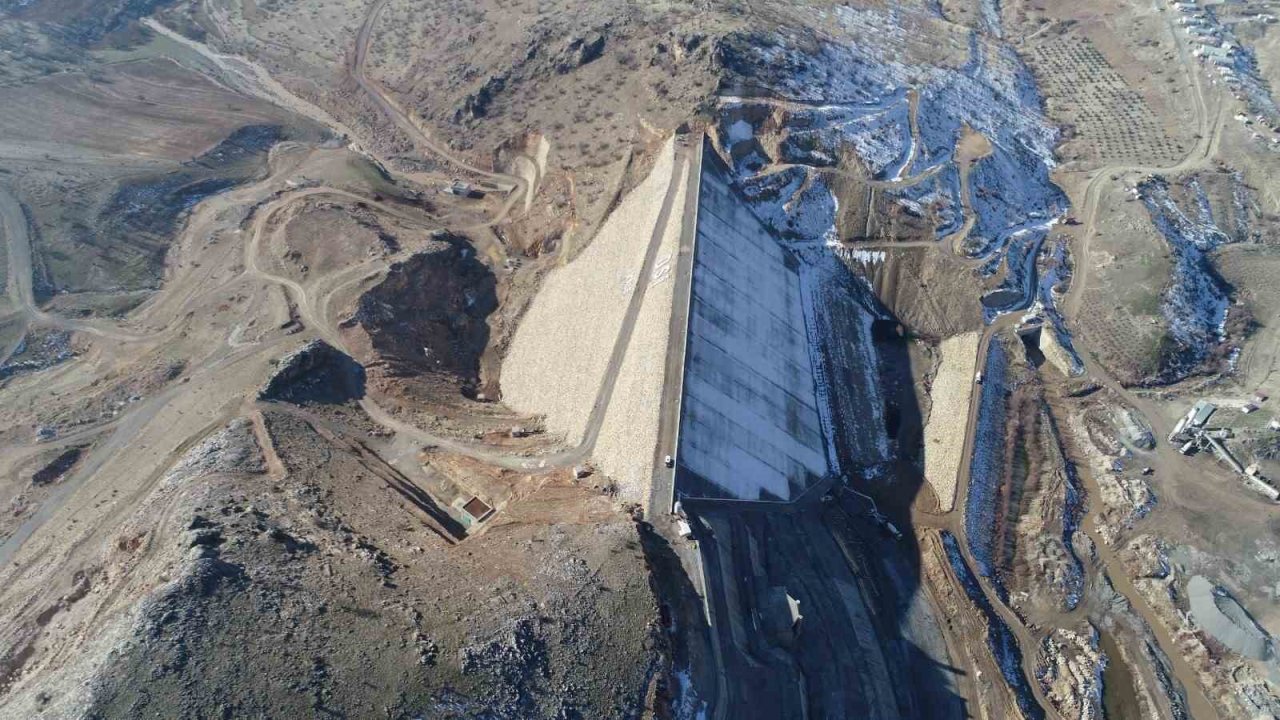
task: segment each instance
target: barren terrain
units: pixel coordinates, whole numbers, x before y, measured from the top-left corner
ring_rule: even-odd
[[[35,0],[0,9],[0,553],[0,716],[66,718],[300,716],[490,718],[967,717],[1280,717],[1274,635],[1280,632],[1280,553],[1271,516],[1280,485],[1280,244],[1277,9],[1265,3],[1036,2],[677,3],[385,0],[145,2]],[[717,457],[708,474],[755,471],[799,479],[792,495],[732,496],[759,477],[692,477],[683,457]],[[690,338],[733,338],[723,367],[699,366],[697,406],[685,389]],[[749,248],[697,245],[746,228],[768,243],[767,265],[729,269]],[[792,436],[803,436],[818,469],[789,467]],[[692,304],[724,283],[723,305]]]

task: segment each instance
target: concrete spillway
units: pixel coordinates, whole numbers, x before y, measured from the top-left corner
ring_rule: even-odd
[[[731,184],[728,170],[715,153],[705,150],[700,187],[678,437],[675,488],[677,497],[790,501],[821,480],[829,471],[807,335],[798,261],[751,210]]]

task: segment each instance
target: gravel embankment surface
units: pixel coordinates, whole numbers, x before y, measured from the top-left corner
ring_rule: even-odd
[[[681,212],[676,211],[669,217],[643,302],[596,445],[594,456],[601,470],[617,482],[619,499],[647,504],[651,486],[653,449],[658,440],[659,418],[674,289],[673,273],[677,259],[682,222]],[[684,208],[687,178],[682,172],[672,207]]]
[[[581,440],[642,265],[646,250],[672,176],[673,148],[670,141],[663,149],[650,175],[620,203],[588,246],[572,263],[552,271],[517,329],[503,367],[503,398],[516,411],[545,415],[547,431],[563,435],[566,443],[577,444]]]
[[[954,508],[957,477],[962,457],[969,405],[976,365],[979,335],[975,331],[945,339],[940,345],[941,361],[932,386],[930,418],[925,427],[925,475],[938,500],[940,512],[948,512]]]

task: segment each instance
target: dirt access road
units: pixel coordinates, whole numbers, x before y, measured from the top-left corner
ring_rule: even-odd
[[[379,107],[385,116],[410,138],[420,152],[436,155],[451,165],[488,180],[498,188],[507,192],[508,197],[493,220],[495,224],[504,221],[514,205],[523,200],[528,207],[536,189],[522,177],[483,170],[466,162],[432,139],[426,129],[375,82],[368,78],[365,68],[371,36],[380,16],[387,4],[387,0],[378,0],[370,8],[359,31],[348,68],[350,75]]]
[[[1078,320],[1083,292],[1088,283],[1089,243],[1096,231],[1099,200],[1112,175],[1128,173],[1175,173],[1207,166],[1215,155],[1221,133],[1224,107],[1219,98],[1207,98],[1197,67],[1177,33],[1172,18],[1166,17],[1166,23],[1179,55],[1179,60],[1194,90],[1199,138],[1195,147],[1178,163],[1168,167],[1116,164],[1097,169],[1086,187],[1080,213],[1085,219],[1075,250],[1077,256],[1076,273],[1064,302],[1064,313],[1073,321]],[[1149,624],[1161,648],[1173,663],[1175,673],[1186,689],[1188,707],[1195,718],[1217,718],[1217,712],[1204,694],[1195,675],[1166,631],[1128,580],[1128,571],[1114,558],[1114,552],[1100,554],[1099,567]],[[949,529],[963,540],[960,545],[972,567],[963,520],[963,512],[970,481],[968,461],[962,463],[956,510],[942,516],[918,513],[915,520],[926,525]],[[1015,633],[1024,651],[1024,671],[1036,646],[1035,640],[1007,606],[997,600],[985,582],[981,582],[985,594]],[[1092,361],[1082,346],[1081,356],[1087,373],[1150,416],[1148,404],[1133,396]],[[966,423],[963,457],[971,459],[981,393],[973,393]],[[993,336],[1013,324],[1014,318],[1004,315],[985,329],[980,338],[977,360],[981,368]],[[1094,534],[1097,508],[1093,506],[1082,524],[1097,545],[1102,541]]]
[[[377,422],[423,445],[434,445],[504,467],[523,470],[546,470],[573,465],[589,457],[599,436],[600,428],[647,289],[647,283],[638,283],[629,303],[622,327],[615,342],[606,373],[592,410],[584,440],[576,447],[536,459],[494,451],[479,445],[461,442],[429,433],[396,418],[366,397],[365,411]],[[408,135],[421,152],[438,156],[448,163],[507,188],[508,196],[499,211],[485,224],[491,226],[505,222],[518,201],[529,199],[536,190],[522,177],[485,171],[462,160],[434,141],[420,124],[377,84],[368,78],[365,69],[371,37],[387,0],[380,0],[369,9],[359,32],[348,69],[353,78],[395,126]],[[148,24],[218,62],[241,77],[247,73],[256,80],[256,86],[270,90],[259,95],[278,104],[287,96],[286,109],[302,108],[307,116],[322,122],[331,121],[329,115],[291,94],[271,78],[264,69],[242,58],[219,54],[148,19]],[[343,347],[323,301],[314,302],[302,285],[290,279],[267,274],[258,267],[257,255],[264,223],[259,221],[252,232],[245,264],[254,275],[283,285],[293,294],[309,326],[335,347]],[[657,225],[651,235],[640,277],[648,277],[651,273],[664,230],[669,221],[677,183],[672,183],[664,200]],[[677,168],[686,167],[687,151],[680,147]],[[422,179],[411,173],[388,171],[410,180]],[[334,129],[349,135],[351,130],[338,124]],[[329,188],[316,188],[313,192],[336,192]]]
[[[657,221],[649,238],[637,283],[628,302],[622,324],[615,339],[601,384],[597,392],[582,440],[577,446],[535,458],[507,453],[478,444],[463,442],[430,433],[395,417],[369,397],[361,398],[361,406],[373,421],[394,431],[399,437],[423,446],[432,445],[501,467],[529,472],[546,472],[579,464],[589,459],[596,445],[647,292],[662,239],[671,220],[675,198],[681,185],[677,179],[668,184]],[[304,290],[292,281],[262,273],[263,277],[287,285],[298,297],[304,316],[314,323],[318,333],[329,343],[345,350],[335,325],[329,318],[319,318]],[[677,143],[674,173],[689,173],[688,151],[683,143]],[[257,246],[256,235],[252,245]]]
[[[321,108],[295,94],[274,78],[266,68],[244,57],[217,52],[204,43],[187,37],[165,26],[154,18],[148,17],[140,21],[147,27],[191,50],[208,65],[204,70],[217,71],[217,81],[236,90],[279,106],[315,121],[348,139],[353,150],[369,158],[388,173],[419,184],[434,185],[449,182],[451,176],[435,173],[392,171],[386,158],[377,156],[371,149],[371,144],[361,142],[357,133]],[[521,177],[488,172],[472,166],[431,140],[427,132],[406,113],[375,83],[367,78],[364,70],[370,37],[386,1],[380,0],[367,12],[346,70],[396,127],[405,133],[419,151],[429,155],[434,154],[453,166],[491,181],[497,189],[509,195],[489,224],[497,224],[506,220],[515,205],[534,189]]]
[[[1085,190],[1082,211],[1084,222],[1074,251],[1079,259],[1075,264],[1075,275],[1063,304],[1064,313],[1074,325],[1078,322],[1084,293],[1088,285],[1090,242],[1097,231],[1100,197],[1114,175],[1128,173],[1179,173],[1209,166],[1217,153],[1224,125],[1226,102],[1220,93],[1211,94],[1206,90],[1198,67],[1177,31],[1173,16],[1157,3],[1154,11],[1165,15],[1165,24],[1177,50],[1179,61],[1194,91],[1198,142],[1180,162],[1167,167],[1114,164],[1097,170]],[[1189,712],[1196,718],[1219,718],[1217,710],[1204,693],[1196,674],[1188,664],[1166,629],[1134,587],[1123,564],[1108,549],[1098,555],[1099,566],[1147,623],[1164,653],[1170,658],[1175,674],[1185,688]],[[1130,392],[1101,367],[1082,346],[1079,354],[1088,375],[1111,390],[1150,419],[1161,416],[1152,404]],[[1157,474],[1188,472],[1184,458],[1160,442],[1155,456],[1149,461]],[[1096,508],[1091,507],[1082,524],[1099,548],[1107,548],[1097,533]],[[1096,493],[1097,486],[1084,465],[1080,464],[1081,474]],[[1162,435],[1161,428],[1156,428],[1157,436]]]
[[[1174,173],[1206,166],[1215,155],[1221,133],[1224,108],[1219,99],[1207,97],[1196,66],[1176,32],[1172,19],[1166,18],[1169,31],[1177,48],[1180,62],[1194,90],[1200,138],[1194,148],[1178,163],[1168,167],[1116,164],[1097,169],[1085,189],[1080,213],[1085,219],[1075,250],[1080,260],[1076,262],[1076,274],[1064,303],[1064,311],[1072,321],[1077,319],[1088,278],[1089,241],[1096,231],[1099,200],[1113,175],[1136,172],[1147,173]],[[1098,568],[1111,578],[1115,586],[1150,625],[1160,647],[1171,660],[1175,673],[1186,689],[1188,706],[1195,717],[1212,718],[1218,715],[1200,687],[1195,675],[1168,634],[1127,579],[1127,571],[1110,552],[1100,554]],[[957,509],[945,514],[913,512],[913,521],[921,525],[949,530],[961,540],[959,544],[967,562],[973,567],[973,558],[969,556],[963,517],[970,480],[970,468],[981,393],[973,393],[967,416],[961,470],[957,483]],[[1029,678],[1034,678],[1034,654],[1039,641],[1005,604],[1001,602],[985,581],[980,579],[984,594],[1014,633],[1023,649],[1024,670]],[[1149,404],[1131,394],[1092,361],[1082,346],[1081,356],[1087,373],[1151,417]],[[1003,315],[985,328],[979,339],[977,362],[981,368],[994,335],[1014,325],[1016,317]],[[1082,525],[1098,545],[1102,541],[1095,534],[1097,508],[1092,508]],[[1162,452],[1160,460],[1175,463],[1181,461]],[[893,249],[892,243],[876,243],[877,249]],[[957,256],[954,242],[949,242],[947,249]],[[1033,689],[1040,695],[1038,683],[1032,682]],[[1040,696],[1041,705],[1050,708]]]
[[[18,201],[4,189],[0,187],[0,229],[5,239],[8,260],[7,267],[7,292],[11,305],[22,315],[27,326],[36,325],[90,334],[98,337],[127,342],[143,340],[148,337],[124,332],[114,329],[103,323],[65,318],[45,312],[38,307],[34,298],[31,246],[26,217]],[[22,343],[21,335],[10,347],[0,349],[0,364],[4,364]]]
[[[244,236],[243,271],[222,282],[209,282],[215,270],[211,265],[195,277],[189,272],[180,283],[171,282],[162,294],[183,293],[176,309],[169,298],[158,297],[144,307],[152,316],[162,312],[172,318],[160,331],[143,335],[125,333],[97,323],[70,320],[45,313],[36,306],[31,288],[31,256],[22,209],[12,197],[0,196],[7,245],[9,290],[13,302],[30,320],[91,334],[104,343],[173,339],[177,334],[182,309],[195,308],[200,300],[242,282],[279,284],[294,300],[309,333],[342,348],[328,305],[335,293],[385,268],[388,259],[363,263],[302,283],[264,271],[259,262],[266,222],[278,211],[313,196],[331,195],[362,201],[372,208],[418,224],[423,222],[381,202],[335,188],[321,187],[289,191],[279,187],[289,168],[284,168],[251,187],[216,197],[198,207],[185,233],[213,231],[202,219],[210,206],[249,205],[254,219]],[[126,464],[142,439],[165,433],[183,451],[234,416],[235,410],[220,410],[194,433],[179,440],[173,433],[179,426],[162,427],[168,417],[193,410],[186,396],[192,385],[175,385],[148,401],[127,409],[108,439],[93,450],[80,470],[0,547],[0,567],[7,566],[39,529],[60,513],[74,495],[99,472]],[[363,407],[372,419],[398,434],[398,443],[439,446],[498,466],[530,472],[548,471],[579,463],[591,456],[648,284],[637,283],[592,412],[589,430],[582,444],[547,456],[532,458],[432,434],[392,416],[368,397]],[[231,397],[256,390],[255,367],[263,366],[286,345],[306,338],[305,334],[291,341],[245,342],[238,339],[243,322],[226,331],[227,344],[191,366],[187,381],[205,386],[225,388]],[[218,54],[147,19],[146,24],[212,60],[216,70],[239,79],[236,84],[287,108],[324,122],[337,132],[350,132],[322,111],[295,98],[260,67],[239,58]],[[515,202],[533,189],[522,179],[477,170],[449,156],[447,160],[499,182],[509,179],[510,193],[500,212],[484,226],[504,222]],[[642,278],[651,274],[662,236],[671,217],[677,183],[672,183],[646,250]],[[421,146],[438,153],[440,149],[372,85],[364,84],[401,128],[410,129]],[[369,30],[378,14],[370,11],[356,69],[361,75]],[[168,453],[147,476],[153,482],[178,457]],[[139,497],[151,486],[146,483],[133,497]],[[680,169],[688,167],[681,149]],[[192,396],[191,403],[206,399]]]

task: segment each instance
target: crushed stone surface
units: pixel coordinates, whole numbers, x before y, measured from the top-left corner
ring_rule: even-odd
[[[636,286],[644,255],[673,173],[673,143],[665,144],[649,176],[621,202],[586,249],[574,261],[551,272],[517,330],[504,364],[503,397],[513,410],[544,415],[547,431],[562,435],[568,444],[580,443],[631,296]]]
[[[940,512],[948,512],[954,508],[958,472],[962,458],[966,423],[962,420],[967,417],[976,364],[978,347],[978,333],[972,332],[948,338],[941,343],[941,361],[931,390],[932,409],[925,430],[925,476],[938,500]]]
[[[674,287],[674,274],[682,225],[680,213],[673,211],[668,220],[646,293],[595,448],[595,459],[601,469],[615,481],[619,500],[647,504],[652,478],[653,449],[658,441],[662,393]],[[683,208],[687,189],[687,178],[682,177],[674,199],[673,209]]]

